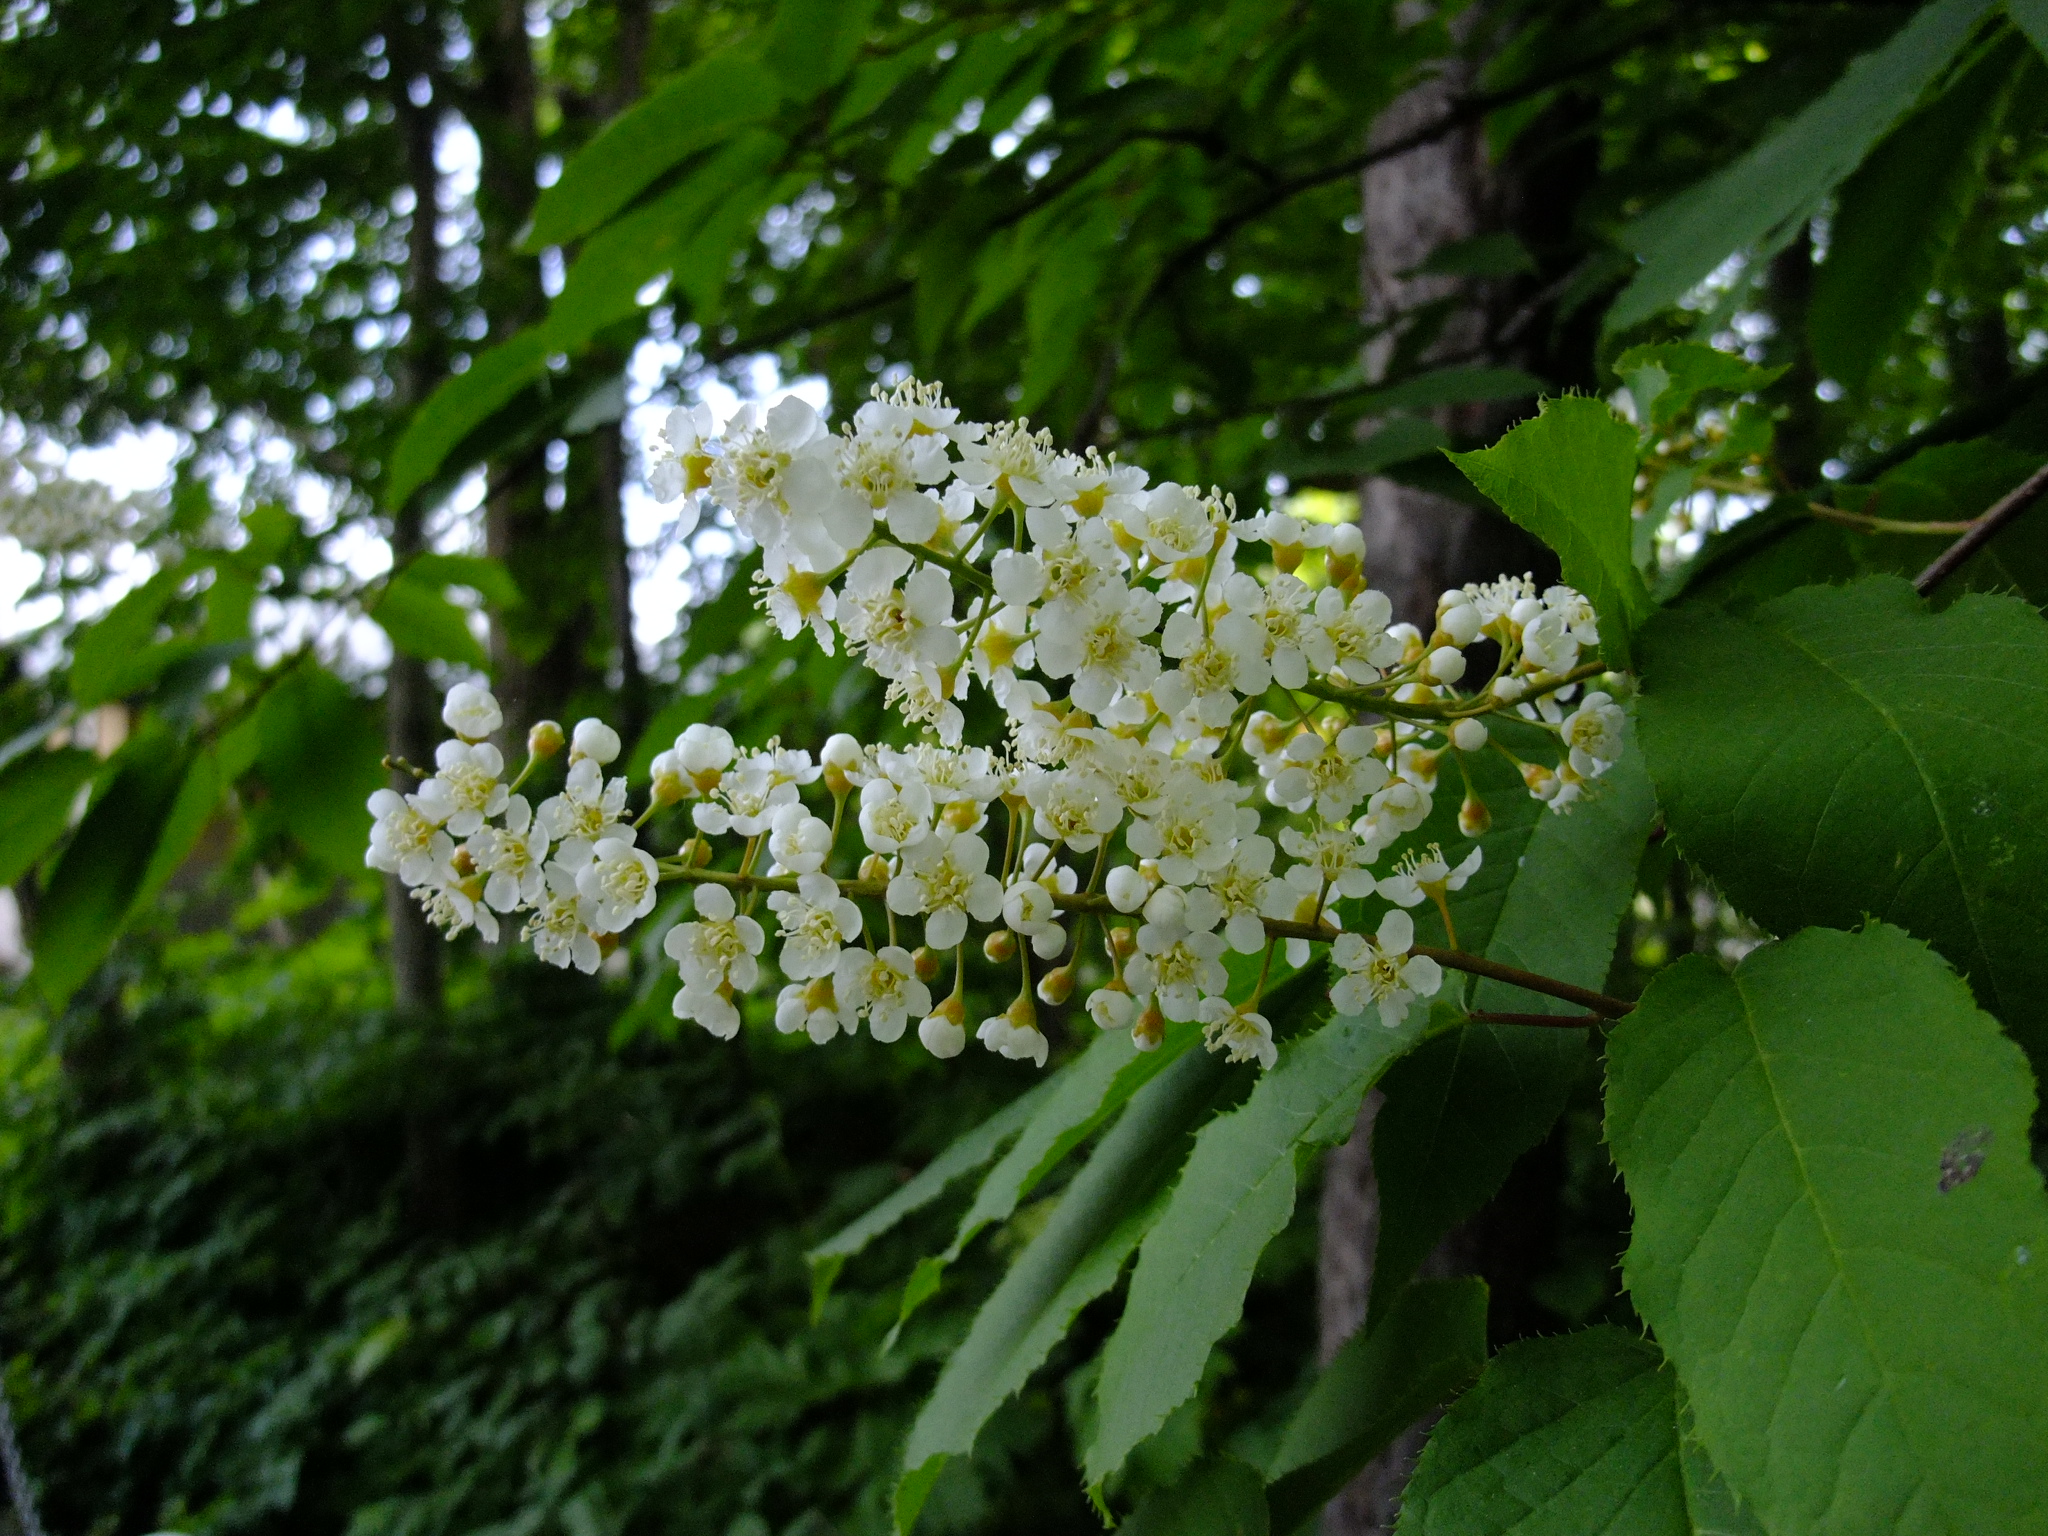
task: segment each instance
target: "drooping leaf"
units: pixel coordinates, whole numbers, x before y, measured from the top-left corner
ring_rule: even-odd
[[[442,382],[412,416],[390,457],[382,503],[395,510],[436,477],[451,454],[481,425],[546,374],[549,345],[541,331],[531,327],[481,352],[467,370]]]
[[[813,1294],[812,1313],[815,1322],[843,1265],[903,1219],[937,1200],[954,1181],[984,1165],[1026,1124],[1067,1069],[1032,1087],[981,1123],[952,1142],[898,1190],[804,1255],[811,1272]]]
[[[1827,258],[1815,271],[1806,324],[1815,368],[1851,389],[1861,388],[1924,301],[1980,189],[1985,156],[1995,141],[2018,63],[2033,64],[2019,39],[2006,48],[1990,50],[1946,92],[1898,126],[1843,185],[1831,224]]]
[[[908,1533],[945,1461],[968,1452],[989,1416],[1026,1381],[1087,1302],[1109,1290],[1163,1204],[1164,1191],[1186,1155],[1188,1135],[1222,1102],[1243,1089],[1244,1072],[1205,1050],[1181,1055],[1136,1095],[1063,1195],[1044,1228],[1024,1249],[975,1318],[966,1338],[950,1358],[911,1430],[895,1500],[897,1530]]]
[[[1544,402],[1540,415],[1515,427],[1490,448],[1448,455],[1474,486],[1502,507],[1510,518],[1560,554],[1564,581],[1583,592],[1597,608],[1604,654],[1621,666],[1629,661],[1632,634],[1650,613],[1650,598],[1631,554],[1635,434],[1603,401],[1586,397],[1561,397]]]
[[[1646,632],[1640,734],[1669,827],[1688,858],[1710,875],[1738,908],[1775,933],[1815,924],[1848,927],[1870,915],[1898,924],[1930,942],[1967,975],[1980,996],[2030,1050],[2048,1053],[2048,912],[2038,895],[2048,879],[2048,620],[2017,599],[1971,595],[1936,615],[1900,579],[1872,578],[1837,588],[1802,588],[1738,618],[1695,604],[1665,614]]]
[[[1136,1052],[1126,1032],[1101,1032],[1080,1058],[1065,1066],[1051,1083],[1012,1146],[983,1181],[957,1227],[953,1240],[942,1253],[920,1260],[906,1285],[896,1325],[900,1328],[938,1289],[946,1270],[985,1227],[1008,1219],[1038,1182],[1200,1036],[1200,1026],[1190,1023],[1171,1027],[1158,1051]]]
[[[1622,331],[1674,303],[1738,250],[1768,251],[1813,213],[1945,71],[1992,7],[1992,0],[1935,0],[1919,10],[1886,43],[1854,60],[1834,86],[1735,162],[1638,220],[1624,234],[1624,243],[1642,259],[1641,269],[1611,309],[1605,325]]]
[[[1256,1469],[1240,1461],[1223,1457],[1201,1460],[1170,1487],[1153,1492],[1118,1529],[1125,1536],[1268,1536],[1271,1528],[1264,1485]]]
[[[1402,1288],[1378,1325],[1356,1332],[1325,1367],[1287,1427],[1269,1470],[1268,1500],[1274,1529],[1292,1532],[1410,1424],[1473,1382],[1486,1364],[1487,1286],[1476,1278],[1416,1283]]]
[[[768,67],[782,83],[789,97],[804,101],[842,80],[857,58],[877,0],[780,0],[766,40],[764,59]]]
[[[1585,1065],[1589,1042],[1584,1030],[1476,1023],[1429,1038],[1388,1072],[1372,1136],[1381,1215],[1371,1311],[1376,1318],[1444,1232],[1485,1205],[1521,1155],[1547,1135]],[[1647,770],[1632,728],[1622,757],[1590,796],[1560,815],[1526,795],[1511,766],[1490,754],[1480,762],[1497,808],[1493,828],[1480,840],[1486,863],[1451,900],[1460,943],[1491,959],[1597,990],[1606,982],[1620,921],[1634,895],[1636,872],[1656,811]],[[1572,1005],[1487,980],[1473,989],[1472,1006],[1481,1011],[1566,1014]]]
[[[64,748],[53,751],[30,751],[0,771],[0,885],[11,886],[46,853],[66,829],[79,789],[91,779],[99,765],[93,753],[75,748]]]
[[[2036,1096],[2023,1056],[1936,955],[1896,928],[1876,924],[1857,935],[1816,928],[1750,953],[1732,975],[1700,956],[1662,971],[1610,1040],[1607,1132],[1637,1218],[1623,1268],[1632,1299],[1677,1367],[1710,1457],[1772,1536],[1872,1531],[2013,1532],[2048,1526],[2048,1399],[2048,1264],[2048,1202],[2028,1144]]]
[[[157,573],[118,601],[106,613],[79,631],[74,641],[70,683],[73,699],[86,709],[144,687],[173,662],[196,648],[197,640],[157,641],[160,620],[190,573],[182,563]]]
[[[61,1006],[108,954],[133,909],[135,896],[149,874],[194,756],[162,730],[150,730],[131,738],[117,757],[111,779],[92,805],[58,861],[37,914],[32,980],[53,1007]]]
[[[361,870],[367,833],[364,803],[383,784],[381,734],[370,708],[333,675],[305,660],[270,690],[257,712],[260,771],[287,832],[333,873]]]
[[[407,571],[394,577],[369,612],[399,652],[419,658],[448,660],[481,669],[488,666],[488,657],[468,624],[467,611],[454,603],[443,593],[445,584]]]
[[[1681,1478],[1672,1375],[1655,1346],[1613,1327],[1601,1326],[1566,1335],[1518,1342],[1494,1357],[1473,1389],[1453,1404],[1435,1428],[1407,1486],[1397,1532],[1406,1536],[1694,1536]]]
[[[1212,1347],[1238,1320],[1257,1259],[1293,1214],[1300,1162],[1309,1152],[1347,1136],[1364,1092],[1421,1035],[1428,1008],[1419,1002],[1399,1028],[1388,1030],[1377,1016],[1340,1018],[1284,1049],[1278,1064],[1263,1074],[1243,1107],[1203,1128],[1162,1218],[1145,1239],[1122,1317],[1104,1352],[1095,1433],[1083,1461],[1086,1482],[1100,1487],[1198,1386]],[[1302,990],[1328,984],[1320,966],[1299,978]]]
[[[745,50],[718,51],[654,87],[647,96],[607,123],[566,165],[559,180],[540,194],[525,247],[529,251],[570,243],[600,228],[667,172],[739,129],[765,120],[780,108],[779,78]]]

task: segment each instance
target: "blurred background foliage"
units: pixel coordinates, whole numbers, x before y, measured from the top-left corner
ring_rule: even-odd
[[[844,414],[876,381],[939,377],[971,415],[1032,414],[1065,443],[1342,517],[1373,482],[1471,502],[1438,450],[1489,441],[1543,392],[1631,390],[1646,445],[1637,552],[1661,589],[1743,604],[1810,580],[1919,566],[1939,545],[1867,523],[1969,518],[2048,454],[2043,88],[2039,8],[1760,0],[1494,0],[1440,9],[1381,0],[1079,0],[1040,4],[767,0],[16,0],[0,12],[0,531],[15,542],[18,599],[0,670],[0,876],[12,889],[0,1358],[52,1530],[876,1532],[910,1415],[1008,1253],[1043,1220],[1059,1178],[968,1256],[890,1349],[903,1272],[947,1234],[943,1202],[852,1263],[815,1323],[801,1254],[1026,1085],[980,1053],[944,1068],[912,1049],[676,1035],[661,956],[624,950],[590,980],[426,936],[359,861],[383,749],[419,756],[440,685],[488,669],[513,719],[604,713],[645,759],[694,719],[802,746],[880,722],[866,674],[770,636],[747,605],[747,554],[728,524],[677,534],[639,488],[640,449],[666,405],[803,386]],[[1613,1268],[1626,1207],[1600,1142],[1592,1055],[1583,1079],[1471,1229],[1500,1340],[1628,1311]],[[1316,1203],[1303,1199],[1194,1401],[1140,1452],[1127,1495],[1172,1483],[1204,1450],[1256,1447],[1306,1389],[1316,1344]],[[931,1496],[929,1531],[1098,1530],[1071,1469],[1104,1320],[1092,1313]],[[1452,134],[1474,135],[1490,167],[1482,227],[1429,246],[1391,307],[1362,257],[1361,175]],[[1718,174],[1907,27],[1960,39],[1837,164]],[[1758,935],[1654,841],[1608,987],[1627,996],[1679,952],[1737,954]],[[1996,539],[1961,583],[2048,597],[2039,519]],[[1629,344],[1710,339],[1733,371],[1664,385],[1614,367]],[[163,490],[106,491],[69,454],[110,441],[168,464]]]

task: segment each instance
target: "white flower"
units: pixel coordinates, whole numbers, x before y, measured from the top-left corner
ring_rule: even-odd
[[[696,887],[695,906],[700,920],[675,925],[664,938],[664,951],[677,962],[686,989],[714,990],[725,985],[742,992],[750,990],[759,976],[757,957],[765,945],[765,933],[751,917],[738,915],[732,893],[722,885],[707,883]]]
[[[1569,750],[1569,762],[1574,771],[1585,777],[1596,777],[1620,758],[1626,718],[1623,712],[1606,693],[1596,691],[1586,695],[1578,709],[1562,723],[1563,738]]]
[[[1095,714],[1107,708],[1122,691],[1137,693],[1147,691],[1159,674],[1159,652],[1149,638],[1160,627],[1160,601],[1145,589],[1127,590],[1118,583],[1107,583],[1079,608],[1072,621],[1048,627],[1041,617],[1037,641],[1037,660],[1042,671],[1056,678],[1071,677],[1070,694],[1076,707]]]
[[[494,909],[504,913],[539,903],[546,885],[543,867],[550,841],[544,829],[535,824],[531,808],[523,796],[513,795],[506,805],[503,828],[485,826],[468,844],[477,869],[486,875],[485,900]]]
[[[1104,520],[1094,519],[1074,524],[1064,512],[1054,508],[1033,508],[1026,515],[1027,526],[1045,574],[1043,598],[1036,626],[1041,635],[1070,626],[1099,593],[1116,583],[1128,563],[1116,544],[1113,532]]]
[[[1393,778],[1367,801],[1367,814],[1353,825],[1362,835],[1384,847],[1416,828],[1427,818],[1432,806],[1432,798],[1428,789],[1408,777]]]
[[[1439,845],[1432,843],[1423,854],[1410,853],[1392,873],[1376,882],[1379,894],[1402,907],[1414,907],[1427,897],[1440,897],[1447,892],[1461,889],[1483,864],[1483,849],[1476,847],[1454,868],[1449,865]]]
[[[871,953],[862,949],[847,949],[840,954],[835,974],[835,987],[844,1008],[867,1017],[869,1030],[874,1039],[887,1043],[900,1039],[911,1017],[923,1018],[931,1009],[929,988],[916,977],[911,954],[900,946],[886,945]]]
[[[617,758],[622,748],[620,737],[612,727],[595,718],[587,718],[578,722],[572,733],[570,759],[571,764],[587,757],[601,766],[608,765]]]
[[[964,941],[969,915],[982,922],[992,922],[1002,911],[1003,891],[1000,881],[986,872],[989,859],[988,845],[975,834],[957,832],[942,823],[927,837],[903,853],[901,871],[889,881],[886,896],[888,909],[902,915],[925,915],[925,942],[934,949],[949,949]]]
[[[755,576],[755,589],[769,619],[783,639],[792,639],[808,625],[817,644],[829,656],[836,654],[836,632],[832,625],[838,613],[837,596],[825,578],[801,562],[791,560],[785,550],[773,548],[764,551],[762,570]]]
[[[1114,979],[1090,994],[1085,1005],[1091,1018],[1100,1030],[1127,1029],[1137,1014],[1137,1000],[1120,980]]]
[[[786,396],[755,426],[756,407],[746,403],[726,426],[723,436],[725,451],[710,464],[710,489],[715,499],[731,511],[742,530],[765,548],[791,543],[819,570],[835,566],[867,530],[859,524],[872,522],[861,506],[837,495],[831,439],[815,410],[796,396]]]
[[[546,871],[544,888],[520,937],[533,944],[536,955],[542,962],[565,969],[572,965],[587,975],[597,971],[603,951],[583,919],[583,903],[573,874],[555,865]]]
[[[821,872],[800,875],[797,892],[772,892],[767,903],[776,914],[784,943],[778,957],[783,973],[798,981],[831,975],[839,962],[842,945],[858,937],[863,923],[856,903],[840,895],[837,883]]]
[[[991,424],[983,442],[964,445],[955,473],[961,482],[972,488],[982,507],[992,506],[999,497],[1007,496],[1026,506],[1047,506],[1053,496],[1043,483],[1053,461],[1053,445],[1050,431],[1032,431],[1024,421]]]
[[[719,778],[736,757],[736,746],[729,732],[720,727],[699,723],[688,726],[674,743],[675,758],[680,771],[694,783],[699,793],[707,793],[717,786]]]
[[[1202,997],[1225,992],[1229,976],[1220,959],[1226,941],[1212,930],[1222,915],[1221,905],[1211,893],[1199,888],[1186,892],[1164,885],[1145,903],[1145,920],[1136,934],[1137,951],[1126,966],[1126,982],[1135,994],[1153,993],[1164,1017],[1176,1021],[1196,1018]]]
[[[1573,635],[1566,615],[1559,611],[1545,609],[1524,626],[1521,637],[1525,663],[1537,670],[1553,674],[1567,673],[1578,661],[1579,643]]]
[[[869,780],[862,788],[858,821],[864,840],[871,851],[885,855],[895,854],[923,840],[930,832],[933,804],[930,789],[920,780],[913,778],[902,784],[880,777]]]
[[[1390,775],[1384,763],[1374,755],[1375,733],[1371,727],[1352,725],[1339,732],[1333,742],[1325,743],[1319,735],[1305,731],[1291,738],[1281,757],[1284,764],[1267,784],[1267,799],[1299,814],[1313,804],[1319,816],[1332,821],[1346,816],[1357,803],[1387,785]]]
[[[441,742],[436,752],[437,773],[425,780],[409,799],[413,809],[429,822],[445,827],[451,836],[464,839],[478,830],[486,819],[500,814],[509,799],[509,790],[498,780],[503,767],[502,755],[490,743]]]
[[[857,1018],[839,1002],[832,976],[828,974],[807,982],[798,982],[785,986],[778,995],[774,1018],[776,1029],[783,1034],[804,1031],[815,1044],[825,1044],[843,1030],[851,1034],[857,1026]]]
[[[1332,988],[1332,1004],[1343,1014],[1360,1014],[1368,1004],[1377,1004],[1386,1027],[1399,1027],[1413,999],[1435,995],[1443,976],[1437,963],[1426,957],[1407,954],[1413,943],[1413,923],[1406,912],[1395,908],[1384,915],[1373,939],[1354,933],[1340,934],[1332,946],[1331,959],[1345,973]]]
[[[1004,550],[993,556],[991,573],[998,600],[1006,605],[1027,608],[1044,594],[1047,583],[1047,570],[1039,555],[1026,551]]]
[[[1043,1033],[1034,1025],[1016,1023],[1003,1013],[984,1019],[977,1031],[977,1038],[989,1049],[1011,1060],[1028,1060],[1041,1067],[1045,1065],[1048,1053],[1048,1043]]]
[[[990,690],[1000,704],[1007,705],[1019,669],[1029,670],[1036,662],[1035,643],[1029,638],[1030,614],[1026,608],[1008,605],[982,620],[975,638],[971,661],[974,673]]]
[[[474,877],[462,878],[445,858],[440,863],[432,879],[414,886],[411,893],[422,908],[427,921],[452,940],[467,928],[474,927],[486,942],[496,943],[500,934],[497,919],[481,898],[481,881]],[[452,842],[445,850],[452,854]],[[439,842],[448,842],[442,833]]]
[[[592,857],[576,873],[578,894],[588,903],[586,922],[598,934],[620,932],[653,909],[657,896],[658,871],[653,856],[635,846],[630,829],[617,836],[604,838],[595,844]]]
[[[1404,648],[1401,639],[1388,633],[1393,610],[1386,594],[1368,588],[1347,600],[1338,588],[1326,587],[1316,593],[1314,612],[1316,624],[1326,636],[1334,658],[1333,670],[1356,686],[1375,682],[1382,672],[1400,662]]]
[[[366,867],[398,875],[407,886],[419,885],[432,878],[434,860],[430,851],[438,828],[397,791],[386,787],[373,793],[366,807],[375,818],[365,856]]]
[[[1600,643],[1595,610],[1589,600],[1572,588],[1561,585],[1555,585],[1545,590],[1542,600],[1547,609],[1558,614],[1565,622],[1573,638],[1582,646],[1592,646]]]
[[[1283,687],[1297,690],[1306,684],[1311,667],[1322,673],[1336,664],[1336,648],[1326,629],[1314,620],[1315,593],[1292,575],[1278,574],[1263,588],[1255,578],[1243,573],[1233,573],[1223,583],[1224,596],[1231,612],[1249,618],[1261,632],[1265,656],[1271,665],[1274,679]]]
[[[1202,724],[1216,730],[1227,726],[1237,710],[1239,696],[1254,697],[1264,692],[1272,680],[1272,668],[1266,657],[1264,634],[1248,615],[1233,612],[1221,616],[1206,633],[1199,619],[1191,609],[1182,609],[1168,618],[1160,641],[1163,654],[1179,659],[1178,675]]]
[[[1074,870],[1051,863],[1049,850],[1035,843],[1026,852],[1022,865],[1024,872],[1004,893],[1002,919],[1010,929],[1028,938],[1037,957],[1048,960],[1057,958],[1066,948],[1067,934],[1058,919],[1057,895],[1071,895],[1077,883]]]
[[[677,994],[672,1004],[672,1011],[678,1019],[697,1022],[716,1038],[731,1039],[737,1035],[741,1020],[729,987],[711,988],[686,984]]]
[[[1229,862],[1208,876],[1207,887],[1221,904],[1224,912],[1224,935],[1231,948],[1240,953],[1257,953],[1267,942],[1263,918],[1284,915],[1271,911],[1274,883],[1271,872],[1276,846],[1266,836],[1253,834],[1239,841]]]
[[[797,804],[797,784],[779,775],[771,753],[752,754],[722,776],[715,794],[692,808],[692,820],[698,830],[715,836],[730,832],[745,837],[756,837],[769,828],[775,815],[784,807]]]
[[[1374,879],[1365,866],[1375,854],[1352,829],[1340,823],[1320,823],[1311,828],[1286,827],[1281,830],[1280,844],[1285,851],[1314,868],[1322,881],[1340,896],[1355,899],[1371,894],[1375,887]]]
[[[934,1012],[919,1022],[919,1040],[931,1054],[941,1059],[950,1059],[959,1055],[964,1047],[966,1036],[964,1025],[961,1021],[942,1012]]]
[[[574,870],[585,861],[596,841],[623,833],[618,821],[624,810],[628,784],[623,777],[605,781],[600,765],[587,757],[571,766],[562,792],[541,803],[537,815],[538,823],[556,849],[556,859]]]
[[[1033,813],[1033,828],[1038,836],[1053,842],[1063,842],[1078,852],[1094,850],[1122,819],[1123,808],[1108,780],[1096,774],[1074,769],[1032,770],[1024,775],[1021,787]]]
[[[1127,845],[1141,858],[1155,860],[1161,877],[1172,885],[1186,885],[1200,880],[1228,863],[1240,826],[1233,785],[1209,782],[1190,770],[1176,773],[1156,797],[1136,808],[1139,814],[1126,834]]]
[[[945,665],[959,653],[961,639],[949,626],[952,613],[952,589],[946,574],[936,566],[924,565],[911,572],[912,556],[891,546],[865,550],[850,567],[839,602],[839,623],[849,642],[865,648],[870,667],[884,678],[895,680],[922,664]],[[911,573],[900,589],[894,583],[907,572]]]
[[[805,811],[801,804],[792,801],[777,806],[769,823],[768,850],[776,865],[784,872],[804,875],[820,870],[832,846],[831,825]]]
[[[1273,1040],[1270,1022],[1260,1013],[1234,1007],[1224,998],[1210,998],[1202,1002],[1200,1016],[1203,1021],[1206,1047],[1212,1052],[1224,1050],[1232,1062],[1256,1060],[1262,1068],[1271,1068],[1277,1060],[1277,1046]]]
[[[1151,490],[1127,498],[1117,519],[1131,538],[1141,544],[1154,563],[1170,567],[1184,560],[1205,558],[1217,544],[1213,506],[1184,485],[1165,481]]]
[[[502,724],[502,713],[497,702],[487,689],[470,683],[458,683],[449,690],[442,711],[442,721],[459,736],[473,742],[483,740],[494,734]]]

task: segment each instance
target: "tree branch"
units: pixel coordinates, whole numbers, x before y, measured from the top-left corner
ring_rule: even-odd
[[[2048,492],[2048,464],[2044,466],[1978,517],[1970,528],[1919,575],[1915,582],[1916,591],[1923,597],[1928,596],[2003,528]]]

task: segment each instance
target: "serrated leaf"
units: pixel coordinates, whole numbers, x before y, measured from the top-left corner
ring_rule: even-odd
[[[2019,599],[1971,595],[1936,615],[1900,579],[1879,576],[1837,588],[1804,587],[1738,618],[1696,604],[1668,612],[1646,632],[1639,732],[1669,827],[1683,850],[1741,910],[1775,933],[1814,924],[1848,928],[1869,915],[1903,926],[1941,950],[2029,1050],[2048,1055],[2048,913],[2039,896],[2048,878],[2048,621]]]
[[[100,765],[93,753],[75,748],[64,748],[53,751],[32,751],[11,762],[0,775],[0,886],[12,886],[50,849],[66,829],[79,789],[91,779]]]
[[[804,1254],[812,1276],[812,1315],[815,1322],[843,1265],[903,1219],[937,1200],[954,1181],[987,1163],[1026,1124],[1067,1069],[1032,1087],[986,1120],[949,1144],[907,1183],[832,1236]]]
[[[1677,1366],[1707,1452],[1772,1536],[1876,1531],[2007,1534],[2048,1529],[2048,1399],[2048,1223],[2048,1203],[2028,1143],[2036,1096],[2023,1057],[1938,957],[1900,930],[1877,924],[1857,935],[1816,928],[1752,952],[1732,975],[1700,956],[1662,971],[1609,1041],[1608,1137],[1637,1215],[1623,1269],[1633,1301]]]
[[[1408,1484],[1396,1531],[1403,1536],[1694,1536],[1681,1479],[1672,1376],[1655,1346],[1615,1328],[1602,1326],[1552,1338],[1520,1341],[1497,1354],[1473,1389],[1455,1403],[1436,1426]]]
[[[1189,1023],[1170,1028],[1158,1051],[1138,1052],[1126,1032],[1101,1032],[1082,1055],[1059,1071],[1013,1145],[983,1181],[945,1251],[920,1261],[905,1288],[896,1325],[898,1329],[938,1290],[944,1273],[982,1229],[1010,1218],[1023,1198],[1068,1155],[1200,1035],[1200,1025]]]
[[[719,143],[736,130],[769,119],[780,107],[778,80],[756,58],[742,51],[721,51],[656,85],[644,98],[610,121],[569,161],[556,185],[541,191],[524,248],[531,251],[569,243],[599,228],[666,173],[701,151]]]
[[[1598,613],[1603,653],[1619,666],[1629,664],[1632,633],[1651,612],[1650,598],[1631,553],[1633,484],[1636,470],[1636,433],[1601,400],[1570,396],[1545,400],[1539,416],[1519,424],[1490,448],[1448,455],[1474,486],[1502,507],[1510,518],[1560,554],[1564,579],[1592,601]]]
[[[1680,1468],[1687,1509],[1695,1536],[1766,1536],[1754,1514],[1737,1499],[1699,1441],[1697,1427],[1682,1387],[1676,1391]]]
[[[303,662],[267,693],[256,714],[258,766],[286,830],[332,873],[349,873],[362,869],[366,841],[364,803],[383,783],[381,734],[371,709],[337,678],[309,662]]]
[[[1429,1039],[1388,1071],[1372,1135],[1381,1219],[1373,1272],[1372,1315],[1376,1318],[1444,1232],[1485,1205],[1521,1155],[1547,1135],[1586,1064],[1587,1031],[1476,1023]],[[1587,798],[1560,815],[1528,796],[1510,764],[1488,753],[1474,763],[1495,813],[1482,868],[1451,900],[1460,943],[1491,959],[1597,990],[1604,984],[1657,806],[1632,726],[1621,759]],[[1486,980],[1473,989],[1472,1006],[1483,1011],[1564,1014],[1575,1009],[1559,1001]]]
[[[1269,1469],[1268,1501],[1275,1530],[1294,1531],[1406,1427],[1477,1379],[1487,1360],[1487,1286],[1479,1279],[1419,1282],[1402,1288],[1378,1325],[1355,1333],[1326,1366],[1289,1422]]]
[[[1339,1018],[1284,1050],[1277,1064],[1262,1075],[1243,1107],[1203,1128],[1161,1220],[1145,1239],[1122,1318],[1104,1350],[1096,1428],[1084,1460],[1084,1478],[1091,1487],[1100,1487],[1198,1386],[1212,1347],[1238,1320],[1258,1258],[1294,1212],[1299,1160],[1312,1149],[1340,1140],[1350,1131],[1359,1101],[1389,1064],[1418,1040],[1429,1010],[1419,1002],[1399,1029],[1387,1029],[1377,1016]],[[1301,990],[1328,985],[1320,966],[1299,978]]]
[[[1786,124],[1731,164],[1640,219],[1625,232],[1622,241],[1642,259],[1641,269],[1611,309],[1605,324],[1610,331],[1624,330],[1676,302],[1738,250],[1768,251],[1813,213],[1945,71],[1991,8],[1991,0],[1937,0],[1921,8],[1883,45],[1855,59],[1838,82]]]
[[[1843,185],[1831,223],[1827,259],[1816,268],[1806,322],[1815,368],[1853,390],[1861,388],[1927,297],[1971,207],[1981,192],[1985,157],[1996,139],[2017,63],[2030,63],[2020,39],[1987,52],[1950,89],[1898,126]]]
[[[1244,1071],[1203,1050],[1181,1055],[1138,1093],[1069,1186],[1045,1226],[1014,1262],[949,1360],[911,1430],[895,1500],[897,1530],[907,1533],[946,1460],[969,1451],[986,1419],[1029,1378],[1084,1305],[1110,1288],[1162,1205],[1165,1188],[1185,1158],[1188,1134],[1246,1082]]]

